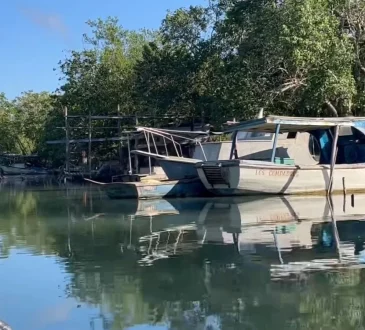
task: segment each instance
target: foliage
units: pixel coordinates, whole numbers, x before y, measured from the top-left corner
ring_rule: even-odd
[[[169,121],[177,125],[186,122],[200,121],[204,124],[208,122],[218,130],[226,120],[253,118],[262,107],[269,114],[312,116],[335,116],[362,115],[365,102],[365,0],[284,0],[210,0],[206,6],[191,6],[168,13],[157,31],[129,31],[120,26],[117,18],[110,17],[86,22],[90,33],[84,34],[84,49],[71,51],[65,59],[59,63],[61,87],[54,96],[44,93],[26,93],[13,101],[6,100],[4,95],[0,95],[0,143],[2,150],[27,153],[37,150],[54,157],[61,152],[45,148],[44,141],[48,139],[60,139],[64,137],[64,130],[54,128],[63,126],[63,107],[67,106],[70,114],[122,114],[131,117],[122,123],[122,128],[130,128],[135,124],[134,117],[154,116],[153,120],[140,121],[141,125],[162,126]],[[93,137],[116,135],[115,122],[93,122]],[[87,137],[87,120],[72,123],[75,127],[73,138]],[[105,154],[111,152],[112,147],[99,147],[98,154]]]
[[[48,92],[36,93],[29,91],[22,94],[14,100],[10,101],[6,99],[4,94],[0,94],[0,138],[1,152],[10,152],[26,154],[30,154],[36,152],[42,140],[44,133],[45,123],[53,106],[53,101],[51,96]]]

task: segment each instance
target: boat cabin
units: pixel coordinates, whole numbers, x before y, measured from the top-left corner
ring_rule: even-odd
[[[247,121],[228,129],[227,132],[232,133],[232,142],[231,159],[270,161],[280,164],[295,165],[305,165],[330,164],[332,148],[335,137],[335,128],[338,127],[336,164],[352,164],[365,162],[365,118],[354,118],[350,117],[342,118],[309,118],[269,116],[264,118]]]

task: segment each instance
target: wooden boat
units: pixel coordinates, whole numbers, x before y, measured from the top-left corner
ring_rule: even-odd
[[[365,192],[365,118],[307,118],[270,116],[265,118],[247,121],[234,126],[227,130],[237,136],[232,141],[232,151],[230,160],[226,160],[201,162],[196,165],[199,176],[207,190],[216,195],[222,196],[228,195],[281,194],[325,194],[330,191],[334,193],[353,192]],[[244,157],[240,158],[237,152],[236,139],[239,131],[250,132],[258,132],[258,139],[268,133],[274,136],[271,148],[257,153],[251,153],[248,159]]]
[[[222,133],[213,132],[179,131],[167,130],[144,127],[137,127],[137,131],[144,133],[147,141],[154,141],[158,139],[163,140],[166,146],[166,141],[172,142],[174,146],[175,151],[174,155],[168,154],[166,147],[167,154],[160,154],[155,143],[155,152],[152,152],[150,146],[148,151],[134,150],[130,153],[141,156],[156,159],[169,180],[178,180],[199,178],[196,165],[202,161],[211,161],[221,159],[230,159],[231,145],[231,141],[210,142],[206,141],[209,135],[221,135]],[[239,136],[237,145],[240,155],[248,157],[253,153],[257,153],[270,147],[272,143],[268,138],[257,140],[255,134],[248,132]],[[181,143],[188,143],[195,145],[190,157],[183,157]],[[261,110],[256,118],[262,118],[263,114]]]
[[[5,154],[0,156],[0,175],[43,175],[48,174],[47,170],[41,167],[34,165],[33,162],[37,160],[38,156],[27,156],[19,155]]]
[[[103,183],[88,179],[84,179],[87,181],[100,186],[104,189],[109,198],[114,199],[147,199],[166,198],[199,197],[207,195],[208,193],[198,178],[197,179],[179,180],[171,181],[173,180],[148,180],[141,182],[121,182]]]

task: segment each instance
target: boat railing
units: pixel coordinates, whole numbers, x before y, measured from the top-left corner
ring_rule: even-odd
[[[157,146],[155,136],[162,137],[164,144],[167,157],[169,154],[166,141],[170,141],[173,144],[177,157],[183,158],[183,155],[181,143],[178,142],[177,139],[181,139],[185,141],[189,141],[199,146],[202,152],[205,162],[207,159],[201,140],[197,137],[202,136],[202,132],[196,132],[196,138],[190,138],[186,136],[183,136],[184,132],[179,132],[182,134],[173,133],[170,131],[160,129],[145,127],[137,127],[137,131],[143,132],[145,138],[147,143],[148,152],[151,153],[151,146],[150,141],[152,140],[153,145],[157,155],[160,155]],[[187,131],[186,134],[194,134],[194,131]]]

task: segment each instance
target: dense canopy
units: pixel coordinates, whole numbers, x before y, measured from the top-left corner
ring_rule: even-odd
[[[224,121],[253,118],[262,107],[266,114],[306,116],[333,116],[364,115],[365,92],[365,0],[211,0],[204,6],[193,6],[168,13],[157,31],[132,31],[124,29],[115,17],[86,22],[89,33],[84,35],[84,49],[70,52],[65,60],[61,61],[55,69],[60,75],[60,89],[52,93],[40,93],[26,92],[12,102],[0,93],[0,151],[28,153],[40,152],[52,157],[60,154],[46,147],[45,140],[64,138],[63,123],[63,107],[67,106],[71,114],[117,114],[143,116],[155,116],[155,120],[147,120],[138,124],[160,126],[166,123],[166,116],[175,124],[192,121],[213,124],[217,131]],[[105,129],[110,123],[94,122],[95,134],[113,135],[116,131]],[[85,123],[79,122],[78,137],[87,137],[87,132],[80,127]],[[125,121],[124,127],[135,125],[134,121]]]

